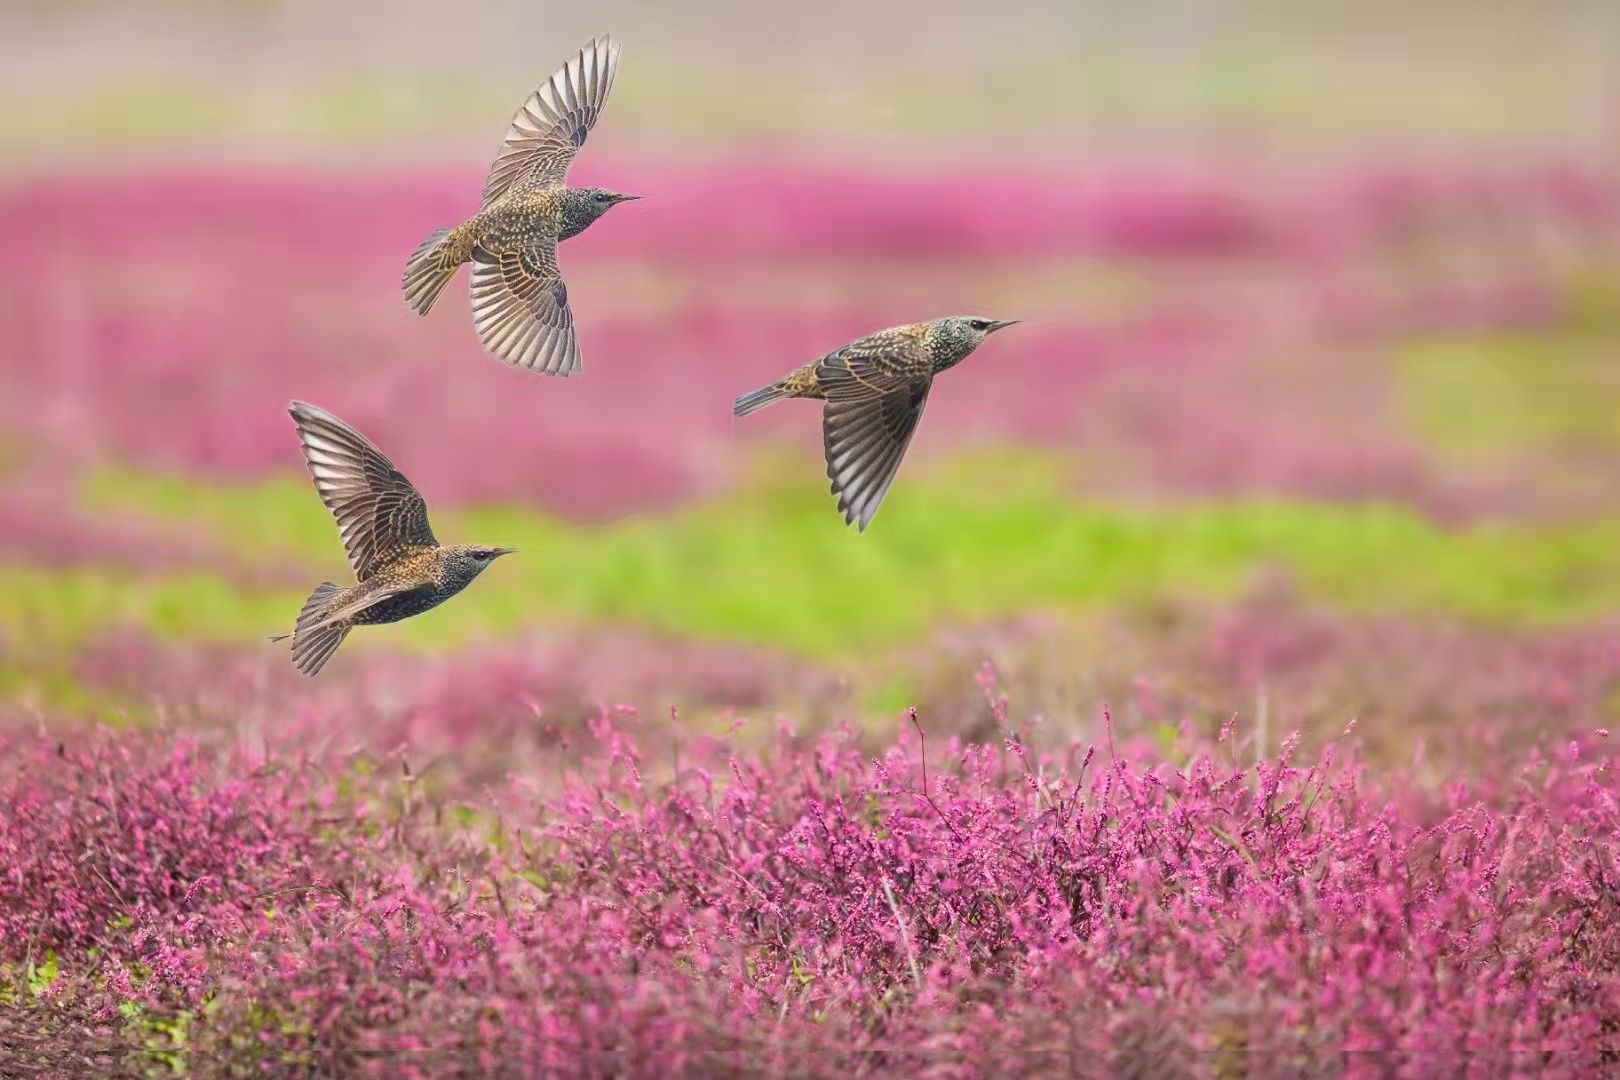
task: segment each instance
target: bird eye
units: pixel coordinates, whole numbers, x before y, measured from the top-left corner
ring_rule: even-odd
[[[988,321],[981,319],[974,319],[970,321],[970,327],[976,331],[983,331],[987,329],[989,325]]]
[[[610,201],[611,197],[610,195],[604,192],[597,192],[594,197],[595,201],[600,202],[606,202]]]

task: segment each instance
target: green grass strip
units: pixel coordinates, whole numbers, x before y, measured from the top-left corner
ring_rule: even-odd
[[[576,525],[519,508],[434,513],[440,540],[489,542],[521,548],[452,603],[390,631],[393,644],[435,649],[544,622],[635,625],[675,635],[780,646],[826,661],[913,642],[939,623],[993,618],[1038,608],[1065,610],[1126,606],[1174,597],[1232,595],[1265,564],[1289,568],[1309,598],[1346,610],[1452,614],[1507,624],[1588,621],[1620,607],[1620,517],[1557,525],[1518,523],[1449,531],[1407,508],[1395,505],[1253,501],[1140,507],[1090,504],[1067,490],[1051,460],[1024,454],[982,454],[951,467],[914,471],[899,484],[866,536],[844,527],[822,485],[805,481],[757,485],[691,509],[599,526]],[[164,636],[251,641],[289,626],[306,590],[253,590],[215,574],[143,577],[111,567],[54,571],[0,566],[0,626],[35,642],[73,644],[110,623],[135,623]],[[251,488],[225,488],[123,473],[98,478],[87,495],[96,510],[170,515],[225,539],[246,563],[259,557],[308,563],[310,584],[348,574],[334,529],[307,483],[291,477]]]

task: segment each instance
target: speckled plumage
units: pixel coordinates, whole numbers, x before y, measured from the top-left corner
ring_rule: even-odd
[[[308,677],[317,674],[354,626],[396,622],[428,611],[466,588],[489,564],[512,549],[470,545],[441,546],[433,535],[424,498],[373,443],[337,417],[313,406],[294,401],[289,411],[296,423],[307,466],[324,504],[334,516],[358,583],[346,589],[327,581],[316,587],[300,611],[292,634],[272,637],[275,642],[291,637],[293,663]]]
[[[824,400],[823,419],[824,450],[831,487],[847,525],[854,522],[863,533],[884,499],[919,423],[934,377],[967,359],[991,333],[1013,323],[962,315],[890,328],[868,335],[791,372],[781,380],[736,399],[733,413],[740,418],[786,397]]]
[[[488,176],[479,213],[455,229],[440,229],[429,236],[407,262],[402,285],[409,305],[424,316],[463,263],[473,263],[471,295],[475,325],[482,347],[507,363],[550,374],[566,376],[581,369],[580,355],[567,290],[557,263],[557,244],[580,234],[616,204],[638,198],[597,188],[569,188],[565,180],[572,161],[603,109],[616,74],[620,46],[606,37],[593,40],[529,96],[512,120],[504,143]]]

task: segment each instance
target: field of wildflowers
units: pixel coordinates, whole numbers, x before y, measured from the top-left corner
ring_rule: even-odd
[[[1253,735],[1227,723],[1212,740],[1180,739],[1171,755],[1116,736],[1105,715],[1089,741],[1065,741],[1019,721],[986,671],[978,707],[992,737],[979,743],[933,731],[915,711],[891,731],[751,732],[741,718],[715,737],[614,707],[538,741],[533,724],[483,732],[476,747],[449,716],[404,751],[359,711],[300,716],[205,707],[177,731],[8,730],[3,753],[0,894],[8,978],[0,1038],[12,1072],[135,1074],[206,1061],[209,1074],[511,1075],[542,1069],[598,1074],[1005,1075],[1589,1074],[1609,1061],[1620,1008],[1614,856],[1616,778],[1603,731],[1498,765],[1497,775],[1424,787],[1357,762],[1350,733],[1306,756],[1293,738],[1257,760]]]
[[[1130,158],[1065,166],[899,168],[781,154],[691,161],[602,152],[582,157],[575,179],[649,195],[563,248],[587,374],[541,386],[478,352],[461,281],[423,321],[398,296],[401,261],[427,231],[471,209],[475,172],[197,167],[17,175],[0,194],[0,989],[0,1074],[9,1075],[1283,1075],[1593,1075],[1620,1053],[1620,887],[1610,729],[1620,722],[1620,389],[1620,177],[1599,155],[1364,156],[1312,170]],[[312,684],[272,646],[314,581],[343,572],[339,542],[301,470],[285,402],[319,401],[373,436],[426,494],[440,538],[510,544],[522,551],[445,609],[357,640]],[[1027,320],[943,381],[885,512],[865,537],[841,528],[826,493],[813,408],[733,421],[734,395],[871,328],[955,310]]]
[[[0,355],[5,440],[3,830],[4,1051],[8,1071],[299,1070],[321,1074],[491,1074],[542,1066],[609,1073],[961,1074],[1105,1070],[1118,1074],[1588,1070],[1605,1062],[1620,1015],[1610,724],[1620,638],[1600,619],[1617,604],[1614,434],[1566,403],[1602,397],[1615,330],[1605,270],[1620,221],[1608,176],[1563,162],[1509,177],[1361,169],[1306,187],[1161,172],[1056,177],[986,204],[974,180],[863,179],[778,165],[727,171],[731,214],[719,229],[679,170],[604,164],[623,188],[664,193],[571,249],[590,375],[506,407],[521,379],[476,353],[458,305],[419,324],[393,293],[401,245],[455,211],[468,179],[165,175],[116,181],[32,180],[5,196],[8,348]],[[512,541],[531,553],[514,577],[305,685],[259,640],[338,556],[329,525],[299,475],[281,403],[294,394],[333,402],[390,448],[435,505],[441,533]],[[808,416],[733,426],[729,399],[817,343],[837,344],[902,307],[1028,314],[1034,324],[940,393],[906,485],[860,547],[833,526]],[[1515,253],[1498,279],[1449,276],[1482,243]],[[990,677],[966,678],[990,654],[1030,710],[1017,720]],[[842,566],[842,591],[803,583],[829,560]],[[424,665],[398,647],[453,651]]]

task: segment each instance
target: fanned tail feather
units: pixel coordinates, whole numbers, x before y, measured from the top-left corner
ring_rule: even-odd
[[[313,677],[320,671],[349,633],[351,626],[346,623],[317,627],[332,598],[344,592],[343,588],[330,582],[324,582],[315,588],[301,609],[292,634],[273,636],[270,641],[280,641],[292,636],[293,642],[291,653],[294,665],[306,676]]]
[[[734,416],[743,417],[783,398],[788,396],[788,389],[784,382],[777,382],[736,398],[734,404]]]
[[[295,635],[292,650],[292,659],[295,666],[306,676],[313,677],[320,671],[349,633],[351,626],[339,624],[301,635]]]
[[[454,230],[443,228],[435,231],[424,241],[408,260],[403,277],[403,286],[407,302],[412,309],[423,315],[427,314],[445,287],[453,277],[460,265],[451,252],[445,250],[444,242]]]

